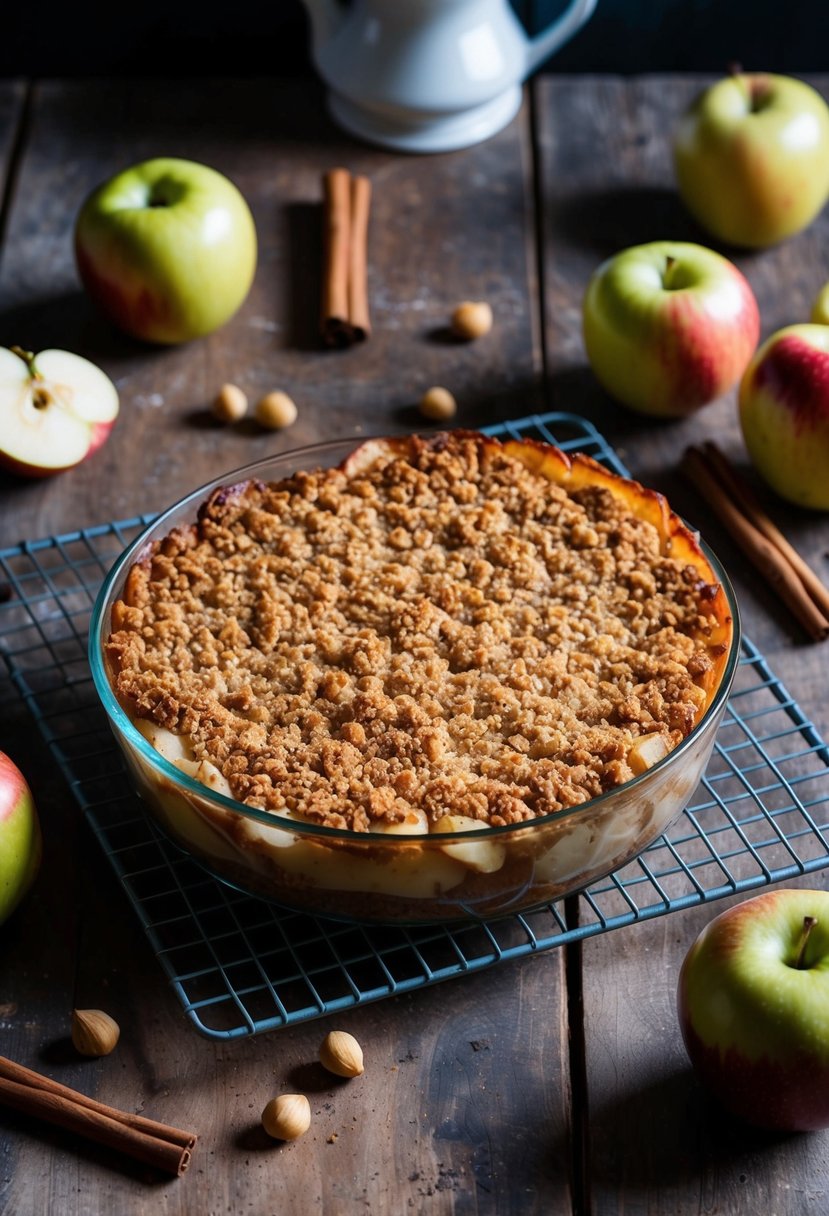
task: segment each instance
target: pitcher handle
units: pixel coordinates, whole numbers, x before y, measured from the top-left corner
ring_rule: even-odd
[[[528,41],[525,65],[525,76],[529,75],[549,56],[573,36],[588,21],[596,6],[598,0],[572,0],[566,10],[543,32]]]

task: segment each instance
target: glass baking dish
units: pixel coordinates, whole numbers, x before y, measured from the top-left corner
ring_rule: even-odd
[[[708,762],[736,670],[740,647],[739,615],[733,589],[719,561],[701,541],[702,550],[724,592],[732,622],[730,641],[719,684],[701,720],[677,747],[632,780],[579,805],[513,826],[487,827],[474,831],[423,834],[358,832],[322,826],[242,804],[197,779],[191,762],[189,772],[157,750],[125,711],[113,692],[104,652],[113,605],[122,595],[129,569],[145,550],[177,527],[194,523],[199,507],[215,488],[251,479],[278,480],[299,470],[336,465],[355,449],[353,440],[320,444],[265,459],[222,476],[192,492],[157,518],[120,556],[106,578],[95,605],[90,628],[89,657],[95,687],[136,788],[152,818],[165,833],[217,877],[245,891],[300,910],[361,921],[416,923],[490,917],[530,909],[579,890],[629,861],[669,828],[690,800]]]

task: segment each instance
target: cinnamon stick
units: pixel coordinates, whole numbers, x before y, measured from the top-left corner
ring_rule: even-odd
[[[367,281],[367,248],[371,187],[367,177],[353,176],[345,168],[334,168],[323,175],[324,225],[324,259],[321,312],[321,334],[326,345],[342,347],[364,339],[370,334]]]
[[[59,1083],[41,1074],[0,1056],[0,1103],[37,1117],[121,1152],[158,1169],[179,1176],[186,1171],[197,1136],[193,1133],[165,1125],[135,1114],[118,1110]]]
[[[741,476],[715,442],[707,441],[701,446],[716,476],[731,494],[748,518],[782,554],[795,571],[807,592],[824,615],[829,619],[829,590],[799,553],[789,542],[763,509],[750,486]]]
[[[367,247],[368,225],[371,195],[371,184],[368,178],[356,175],[351,182],[351,209],[348,292],[349,320],[354,340],[362,341],[370,334],[367,276]]]
[[[324,234],[325,261],[323,279],[322,318],[322,336],[327,345],[344,346],[351,341],[349,318],[349,298],[348,294],[351,197],[350,173],[345,169],[337,168],[326,173],[323,178],[324,212],[325,229]]]
[[[711,471],[708,456],[698,448],[691,447],[686,450],[680,466],[683,472],[702,493],[746,556],[764,576],[774,590],[813,640],[818,641],[829,637],[829,620],[811,598],[797,574],[781,552],[755,524],[743,513]]]

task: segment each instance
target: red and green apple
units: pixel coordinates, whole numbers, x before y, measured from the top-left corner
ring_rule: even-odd
[[[772,489],[782,497],[802,507],[829,511],[829,326],[820,324],[801,324],[787,327],[771,335],[755,354],[742,379],[739,392],[740,423],[747,448],[753,464]]]
[[[229,320],[246,298],[254,277],[257,254],[256,230],[249,206],[238,189],[227,177],[210,167],[182,159],[160,158],[143,162],[120,173],[97,188],[84,202],[75,225],[75,252],[79,273],[87,292],[116,325],[133,336],[154,343],[177,344],[209,334]]]
[[[8,756],[0,751],[0,924],[8,918],[29,890],[39,870],[42,851],[42,842],[39,822],[30,790],[21,772]]]
[[[0,466],[22,476],[43,477],[71,468],[95,452],[107,439],[119,411],[119,399],[114,385],[104,372],[91,362],[70,352],[50,348],[36,355],[16,348],[0,348]]]
[[[721,240],[737,246],[760,248],[770,246],[802,230],[817,216],[829,197],[829,108],[819,93],[801,80],[767,73],[737,73],[706,88],[693,102],[680,121],[674,137],[674,162],[679,193],[689,210],[706,230]]]
[[[634,410],[656,416],[684,416],[700,408],[726,393],[740,378],[756,346],[759,335],[759,313],[754,295],[745,277],[728,259],[705,247],[685,242],[660,241],[625,249],[601,264],[590,279],[583,305],[583,330],[587,355],[594,372],[609,394]]]
[[[704,1087],[732,1114],[761,1127],[793,1131],[829,1128],[829,891],[778,889],[745,901],[720,914],[701,932],[687,954],[679,976],[677,1001],[680,1026],[688,1055]]]

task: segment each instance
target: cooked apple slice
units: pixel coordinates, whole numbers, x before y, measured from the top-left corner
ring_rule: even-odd
[[[171,763],[176,764],[180,761],[194,762],[195,756],[191,744],[183,736],[175,734],[170,730],[151,720],[140,718],[134,720],[135,727],[154,748],[167,760]]]
[[[18,474],[30,477],[48,476],[75,466],[100,447],[108,436],[119,410],[118,394],[111,380],[97,367],[86,359],[67,351],[49,349],[36,356],[16,348],[0,348],[0,464]]]
[[[389,835],[428,835],[429,827],[428,819],[424,811],[417,807],[412,807],[404,819],[398,822],[390,823],[380,821],[372,824],[371,831]]]
[[[197,760],[192,746],[187,737],[177,735],[156,723],[143,719],[137,719],[135,724],[140,733],[150,742],[157,752],[183,772],[209,789],[228,797],[233,797],[229,784],[219,769],[208,760]]]
[[[448,843],[442,846],[442,851],[448,856],[474,870],[484,873],[490,873],[499,870],[504,864],[506,853],[504,845],[498,841],[490,840]],[[461,815],[445,815],[433,825],[432,832],[438,834],[486,830],[489,824],[470,817]]]
[[[664,737],[656,732],[639,737],[632,745],[628,754],[628,763],[634,775],[639,775],[647,770],[668,754],[669,746]]]

